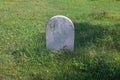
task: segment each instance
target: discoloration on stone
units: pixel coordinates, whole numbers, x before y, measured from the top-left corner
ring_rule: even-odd
[[[47,49],[59,50],[63,50],[61,49],[66,50],[73,51],[74,49],[74,26],[71,20],[68,18],[64,16],[55,16],[53,17],[49,20],[47,25],[46,28],[46,45]]]

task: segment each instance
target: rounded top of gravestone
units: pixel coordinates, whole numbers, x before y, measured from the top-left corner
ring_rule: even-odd
[[[50,19],[48,22],[52,20],[60,21],[58,22],[61,23],[64,21],[66,23],[72,24],[73,29],[74,27],[73,22],[71,21],[72,20],[67,17],[62,15],[57,15],[55,16],[54,16],[51,18]]]

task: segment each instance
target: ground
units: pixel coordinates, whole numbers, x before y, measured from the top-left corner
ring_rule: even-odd
[[[120,0],[0,0],[0,80],[120,80],[120,71]],[[45,46],[45,27],[47,22],[51,17],[57,15],[63,15],[69,17],[73,22],[75,26],[75,48],[73,52],[59,51],[47,50]]]

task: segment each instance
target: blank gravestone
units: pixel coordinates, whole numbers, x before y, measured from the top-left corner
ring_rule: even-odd
[[[62,16],[58,15],[60,16],[55,16],[50,19],[47,24],[46,29],[46,45],[47,49],[56,50],[64,50],[73,51],[74,49],[74,26],[71,20],[68,18],[64,16]]]

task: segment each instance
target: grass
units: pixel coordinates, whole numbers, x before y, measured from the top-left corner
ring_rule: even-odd
[[[120,80],[120,70],[120,0],[56,0],[29,0],[31,1],[25,0],[0,0],[0,80]],[[73,22],[75,26],[75,50],[72,52],[59,51],[55,51],[47,50],[45,46],[45,26],[49,18],[56,15],[64,15],[70,18]]]

